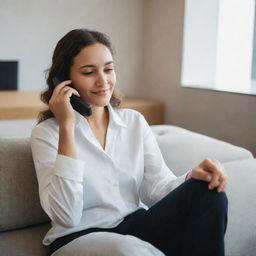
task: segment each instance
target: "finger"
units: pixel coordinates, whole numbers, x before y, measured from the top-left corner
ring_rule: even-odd
[[[210,173],[199,167],[196,167],[192,169],[191,174],[191,178],[192,178],[200,180],[207,181],[207,182],[211,181],[212,177],[212,175]]]
[[[219,191],[217,192],[221,192],[224,191],[225,188],[227,183],[227,176],[223,175],[222,174],[219,180],[220,180],[220,183],[217,190]]]
[[[70,101],[70,97],[73,95],[73,91],[70,89],[69,89],[65,91],[63,95],[63,98],[69,101]]]
[[[54,102],[59,102],[65,100],[66,102],[66,100],[70,101],[70,98],[72,95],[73,94],[79,97],[80,97],[80,93],[79,95],[78,91],[71,87],[66,85],[63,85],[63,86],[60,90],[58,94],[55,91],[55,94],[53,94],[49,102],[49,106],[51,106],[51,105],[56,103]]]
[[[53,93],[54,95],[58,95],[64,86],[65,87],[67,85],[71,84],[71,80],[66,80],[62,82],[55,87]]]
[[[212,178],[210,183],[209,185],[209,189],[213,189],[214,187],[218,186],[218,182],[220,175],[221,171],[216,161],[208,158],[207,157],[200,165],[201,167],[207,171],[208,171],[212,174]]]
[[[65,90],[63,94],[63,96],[68,97],[70,98],[73,94],[79,97],[80,97],[80,95],[77,90],[76,90],[72,88],[67,86],[67,88],[65,88]]]
[[[198,166],[201,167],[204,169],[208,170],[212,172],[217,172],[219,171],[217,167],[217,165],[215,161],[216,160],[209,159],[211,158],[207,158]]]
[[[225,191],[227,185],[227,181],[223,181],[219,186],[217,190],[218,192],[222,192]]]
[[[227,184],[226,180],[225,182],[221,183],[221,186],[220,184],[217,190],[219,192],[224,192]]]
[[[220,175],[219,171],[214,172],[212,174],[213,176],[211,181],[209,185],[209,189],[213,189],[214,187],[218,187],[220,183],[219,182]]]

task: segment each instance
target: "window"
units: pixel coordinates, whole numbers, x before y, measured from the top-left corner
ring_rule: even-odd
[[[182,75],[181,80],[182,86],[189,87],[193,87],[217,90],[242,93],[251,94],[256,94],[256,21],[255,0],[185,0],[185,7],[184,37],[183,46]]]

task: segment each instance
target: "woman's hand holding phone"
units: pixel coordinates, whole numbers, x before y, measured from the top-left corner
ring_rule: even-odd
[[[70,102],[70,98],[73,94],[79,97],[80,97],[78,91],[67,85],[71,84],[71,80],[67,80],[60,83],[55,87],[51,98],[49,102],[49,107],[51,111],[52,111],[56,118],[59,122],[60,125],[67,125],[74,124],[75,122],[75,112]]]

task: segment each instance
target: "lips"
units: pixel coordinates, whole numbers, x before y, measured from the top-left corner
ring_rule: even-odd
[[[106,95],[108,93],[109,89],[105,89],[103,90],[99,90],[91,92],[95,94],[98,95]]]

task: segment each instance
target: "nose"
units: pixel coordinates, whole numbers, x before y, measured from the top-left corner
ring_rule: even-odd
[[[97,77],[96,85],[99,86],[105,86],[108,82],[106,74],[102,72],[100,72]]]

